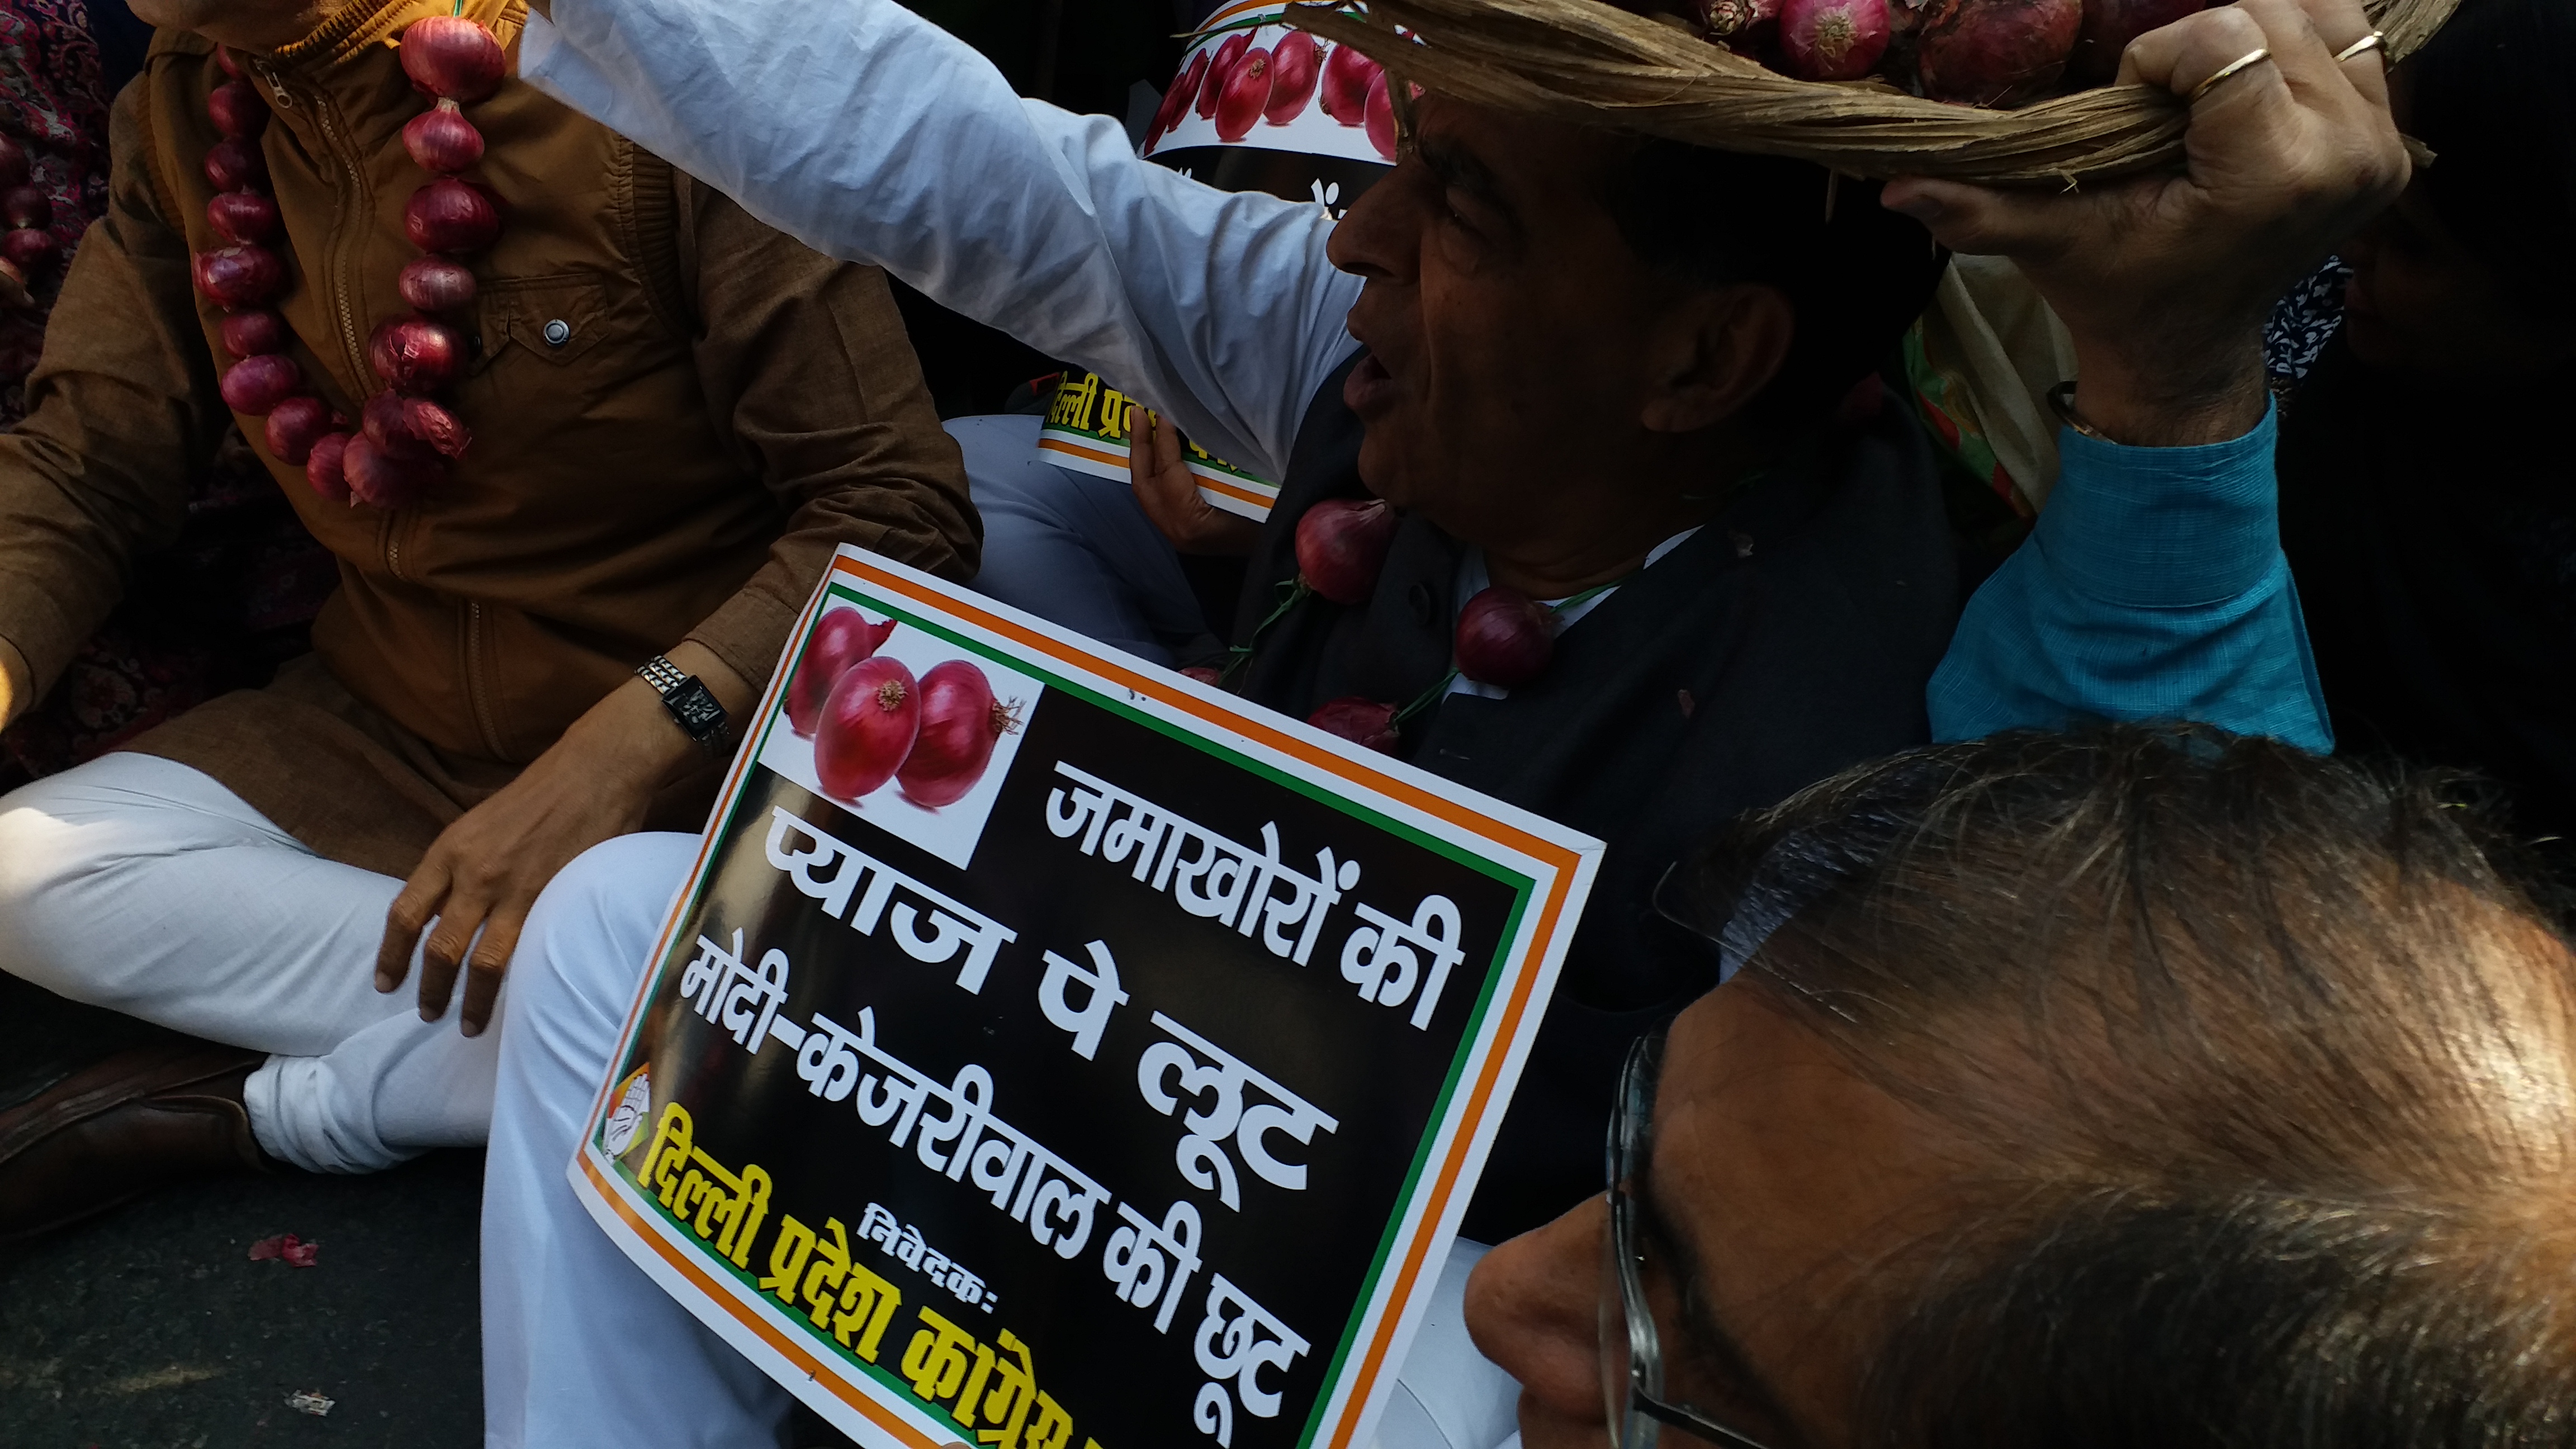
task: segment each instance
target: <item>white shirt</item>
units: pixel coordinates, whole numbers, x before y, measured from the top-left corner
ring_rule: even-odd
[[[1343,324],[1361,281],[1332,267],[1324,249],[1333,223],[1311,204],[1217,190],[1137,157],[1119,122],[1019,98],[982,55],[891,0],[553,0],[551,22],[531,12],[521,47],[522,77],[730,196],[766,223],[836,258],[877,263],[947,307],[1009,333],[1052,357],[1097,372],[1176,421],[1194,441],[1262,477],[1283,477],[1296,430],[1318,386],[1358,348]]]

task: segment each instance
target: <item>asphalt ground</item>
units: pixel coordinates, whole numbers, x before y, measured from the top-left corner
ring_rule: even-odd
[[[240,1174],[176,1185],[101,1218],[0,1254],[0,1449],[214,1449],[298,1445],[375,1449],[469,1449],[482,1442],[476,1241],[482,1154],[442,1150],[380,1175]],[[23,1100],[75,1066],[150,1035],[149,1028],[66,1003],[0,975],[0,1108]],[[320,1248],[311,1268],[249,1258],[251,1245],[290,1232]],[[848,1442],[801,1414],[793,1444],[831,1447]],[[289,1404],[300,1393],[331,1401],[319,1416]]]

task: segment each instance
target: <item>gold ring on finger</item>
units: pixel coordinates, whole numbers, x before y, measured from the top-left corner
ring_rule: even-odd
[[[2194,104],[2220,83],[2270,58],[2271,53],[2267,45],[2255,49],[2222,67],[2198,84],[2186,98],[2186,106]]]
[[[2372,50],[2380,49],[2386,41],[2382,32],[2374,30],[2362,38],[2335,53],[2332,58],[2337,63],[2349,60]]]

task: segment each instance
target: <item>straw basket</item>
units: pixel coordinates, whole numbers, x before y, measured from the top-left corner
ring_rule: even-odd
[[[2104,86],[2001,111],[1914,98],[1880,82],[1822,83],[1790,78],[1692,34],[1596,0],[1368,0],[1365,14],[1321,4],[1292,5],[1289,22],[1370,56],[1430,90],[1499,109],[1634,130],[1711,148],[1805,159],[1856,177],[1937,176],[1990,184],[2075,183],[2172,165],[2179,160],[2188,109],[2174,94],[2149,86]],[[2449,16],[2459,0],[2364,0],[2392,63],[2421,46]]]

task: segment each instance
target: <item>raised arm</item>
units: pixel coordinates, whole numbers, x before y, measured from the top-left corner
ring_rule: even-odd
[[[2273,419],[2237,438],[2193,447],[2135,448],[2070,433],[2060,437],[2063,471],[2032,536],[1976,594],[1929,689],[1930,716],[1937,740],[1968,740],[2013,727],[2059,728],[2083,718],[2193,720],[2326,752],[2333,741],[2277,527]]]
[[[2188,718],[2324,751],[2332,742],[2277,531],[2272,464],[2273,424],[2262,379],[2259,328],[2275,297],[2334,244],[2403,190],[2409,163],[2390,117],[2379,51],[2360,44],[2371,27],[2355,0],[2242,0],[2143,35],[2124,54],[2120,79],[2166,87],[2191,104],[2184,170],[2067,192],[2001,192],[1943,182],[1893,182],[1884,195],[1958,251],[2012,256],[2066,322],[2075,342],[2084,428],[2065,433],[2062,478],[2033,535],[1973,599],[1928,697],[1935,736],[1955,740],[2010,727],[2060,728],[2086,718]]]
[[[1333,270],[1324,253],[1329,223],[1317,208],[1261,195],[1220,192],[1138,158],[1116,122],[1020,99],[981,55],[890,0],[538,0],[521,44],[521,75],[733,197],[759,219],[830,255],[877,263],[948,307],[1010,333],[1051,356],[1092,369],[1175,419],[1201,445],[1267,477],[1282,475],[1296,428],[1316,388],[1355,347],[1342,326],[1359,281]]]

